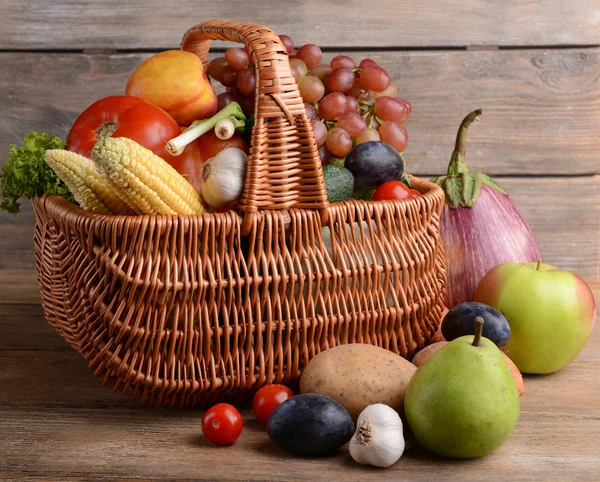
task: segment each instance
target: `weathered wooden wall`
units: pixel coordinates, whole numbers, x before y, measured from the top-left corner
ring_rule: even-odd
[[[0,0],[0,122],[0,164],[4,163],[8,147],[31,129],[43,129],[65,136],[78,113],[99,97],[124,92],[126,80],[137,64],[153,52],[177,47],[182,33],[195,23],[215,17],[262,23],[281,33],[290,34],[299,45],[310,41],[325,48],[327,59],[344,50],[356,58],[372,57],[386,67],[414,108],[409,123],[408,170],[423,177],[443,173],[450,155],[457,126],[464,115],[478,106],[484,109],[482,121],[470,130],[469,167],[495,175],[505,185],[529,222],[544,252],[545,260],[589,278],[600,278],[600,47],[600,0],[540,2],[476,0],[423,2],[382,0],[370,7],[364,2],[303,1],[285,2],[271,0],[215,2],[181,0],[177,2],[108,0],[99,3],[87,0],[51,1]],[[35,266],[32,239],[34,216],[26,201],[19,217],[0,213],[0,270],[30,270]]]

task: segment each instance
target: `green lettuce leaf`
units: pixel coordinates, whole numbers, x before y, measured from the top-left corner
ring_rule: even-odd
[[[64,197],[75,203],[72,194],[64,183],[53,171],[44,158],[44,154],[47,149],[64,149],[66,145],[65,141],[54,135],[50,136],[44,131],[33,131],[26,135],[20,148],[14,144],[10,146],[7,160],[0,173],[0,184],[2,192],[2,201],[0,205],[0,209],[15,214],[19,212],[20,205],[18,200],[21,196],[30,199],[46,194],[56,194]]]

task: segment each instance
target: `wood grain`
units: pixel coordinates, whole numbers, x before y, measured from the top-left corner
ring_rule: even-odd
[[[600,277],[600,190],[600,176],[591,177],[547,178],[497,178],[509,192],[522,213],[529,223],[540,246],[546,262],[577,273],[581,276],[595,279]],[[23,212],[17,217],[0,212],[0,269],[35,269],[35,256],[32,239],[33,235],[34,214],[30,203],[25,201],[22,206]]]
[[[200,430],[201,411],[197,409],[173,410],[140,407],[126,397],[112,392],[93,377],[82,358],[65,344],[44,320],[40,306],[0,305],[0,418],[2,425],[0,432],[0,479],[7,480],[28,476],[41,480],[91,479],[196,480],[275,480],[279,481],[380,480],[484,480],[492,476],[497,481],[535,480],[596,480],[600,465],[596,442],[600,427],[600,381],[597,374],[600,369],[600,330],[596,328],[588,345],[575,362],[556,374],[525,378],[525,392],[521,400],[521,419],[515,431],[504,446],[483,459],[461,461],[435,457],[418,446],[408,449],[400,461],[387,471],[355,465],[344,446],[337,455],[319,459],[297,458],[283,454],[269,442],[263,426],[256,421],[248,407],[242,408],[245,426],[241,438],[230,448],[219,448],[207,442]],[[591,282],[596,299],[600,299],[600,282]]]
[[[469,137],[468,159],[473,170],[484,170],[491,175],[576,175],[600,173],[600,139],[595,130],[600,123],[600,49],[568,49],[564,50],[467,51],[351,53],[356,60],[370,56],[387,68],[400,89],[400,93],[413,104],[413,112],[407,124],[409,143],[406,155],[410,171],[416,174],[439,174],[445,171],[453,146],[457,128],[464,116],[476,108],[484,108],[481,123],[472,127]],[[11,143],[19,142],[27,131],[44,129],[65,137],[79,113],[95,100],[108,95],[123,94],[129,75],[148,54],[87,55],[79,54],[34,54],[0,53],[0,110],[4,113],[0,119],[0,153],[6,152]],[[335,53],[324,56],[328,61]]]
[[[3,294],[0,297],[0,305],[5,304],[39,304],[41,301],[40,291],[37,282],[36,272],[34,270],[14,269],[12,270],[0,270],[0,292]]]
[[[180,0],[175,4],[158,0],[103,1],[81,0],[43,1],[1,0],[3,27],[0,33],[0,49],[75,49],[90,48],[137,49],[178,47],[183,32],[196,23],[216,18],[264,24],[279,33],[287,33],[300,45],[311,42],[321,46],[346,47],[399,47],[497,45],[579,45],[598,44],[599,8],[596,0],[579,0],[575,2],[525,2],[518,0],[495,2],[487,0],[431,0],[425,3],[406,0],[381,0],[372,5],[362,1],[326,2],[315,0],[296,2],[231,0],[227,2]]]

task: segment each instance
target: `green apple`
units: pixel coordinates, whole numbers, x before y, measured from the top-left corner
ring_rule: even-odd
[[[503,349],[523,373],[538,374],[546,374],[554,372],[566,366],[579,355],[590,337],[595,321],[596,313],[593,295],[588,285],[578,276],[550,265],[541,263],[520,263],[508,262],[496,266],[489,271],[480,282],[475,294],[475,300],[489,305],[501,311],[507,319],[511,328],[511,336],[509,342]]]

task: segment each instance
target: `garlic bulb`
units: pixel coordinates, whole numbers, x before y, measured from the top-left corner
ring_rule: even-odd
[[[220,152],[214,157],[205,162],[202,169],[202,197],[212,208],[220,208],[228,206],[239,200],[241,196],[246,176],[247,160],[247,156],[242,150],[232,147],[227,148]]]
[[[389,467],[399,460],[404,451],[405,445],[403,434],[403,424],[397,412],[389,406],[382,404],[375,404],[369,406],[362,411],[358,418],[356,431],[350,442],[349,450],[352,458],[358,463],[380,467]]]

